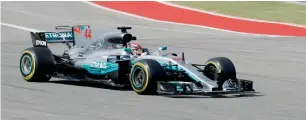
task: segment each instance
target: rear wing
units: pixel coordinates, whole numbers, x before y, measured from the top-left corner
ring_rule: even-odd
[[[88,25],[79,25],[75,26],[56,26],[55,29],[58,30],[62,30],[64,31],[54,32],[30,32],[31,37],[32,39],[32,43],[34,47],[47,47],[48,43],[65,43],[70,49],[71,47],[69,43],[71,43],[77,47],[81,45],[81,44],[85,44],[87,40],[90,40],[92,36],[90,26]]]

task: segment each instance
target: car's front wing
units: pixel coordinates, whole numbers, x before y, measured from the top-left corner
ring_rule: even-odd
[[[169,94],[176,95],[180,94],[189,95],[201,95],[220,94],[253,94],[257,93],[253,88],[253,82],[249,80],[245,80],[239,79],[238,82],[237,86],[234,88],[234,87],[226,89],[221,90],[213,89],[211,90],[200,87],[194,83],[190,82],[174,81],[158,81],[157,84],[158,87],[157,92],[160,94]]]

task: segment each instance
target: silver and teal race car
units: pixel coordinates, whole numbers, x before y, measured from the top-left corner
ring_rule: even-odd
[[[253,86],[253,81],[240,79],[236,78],[236,71],[232,61],[224,57],[218,57],[209,59],[206,63],[202,65],[190,63],[186,60],[183,53],[167,53],[167,46],[162,46],[153,52],[151,52],[147,49],[143,49],[148,55],[139,56],[131,55],[131,51],[130,42],[138,38],[126,31],[132,27],[116,27],[121,31],[106,33],[97,39],[92,39],[91,28],[87,25],[77,25],[75,26],[58,26],[55,28],[62,31],[56,32],[31,32],[33,47],[28,48],[23,51],[20,60],[20,71],[25,81],[32,82],[44,82],[49,81],[52,77],[70,80],[89,81],[99,81],[106,84],[119,87],[130,86],[137,94],[203,94],[203,95],[212,93],[219,94],[227,94],[255,93]],[[51,43],[63,43],[67,44],[68,48],[62,55],[54,55],[47,45]]]

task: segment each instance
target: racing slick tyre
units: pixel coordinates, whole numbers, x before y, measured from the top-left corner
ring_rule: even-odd
[[[216,80],[219,87],[218,86],[218,90],[222,90],[222,86],[225,81],[229,79],[233,80],[237,80],[236,76],[236,72],[235,67],[231,60],[225,57],[215,57],[217,58],[212,58],[208,60],[205,64],[204,71],[204,75],[213,80]]]
[[[32,48],[28,48],[23,51],[20,60],[20,71],[24,79],[25,80],[29,82],[46,82],[50,80],[52,78],[51,77],[47,75],[51,75],[55,70],[55,61],[52,53],[48,48],[42,47],[30,47]]]
[[[157,81],[159,80],[163,80],[163,79],[165,76],[165,72],[163,68],[157,61],[149,59],[143,59],[145,60],[140,60],[136,63],[133,66],[131,70],[130,77],[130,83],[133,90],[138,94],[145,95],[149,95],[156,94],[157,88]]]

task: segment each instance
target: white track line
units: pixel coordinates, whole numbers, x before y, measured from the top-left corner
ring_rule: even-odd
[[[166,21],[158,20],[153,19],[141,16],[128,13],[112,9],[101,6],[87,1],[80,1],[82,2],[98,8],[99,8],[113,12],[114,12],[130,16],[138,18],[147,20],[156,22],[167,23],[181,25],[185,25],[190,26],[203,28],[216,30],[221,31],[233,33],[235,33],[247,35],[259,36],[274,37],[295,37],[293,36],[287,36],[273,35],[259,34],[255,34],[240,32],[227,30],[215,28],[205,26],[195,25],[188,24],[182,23],[170,22]]]
[[[185,6],[183,6],[176,4],[168,2],[162,1],[157,1],[157,2],[167,5],[179,8],[195,11],[204,13],[218,16],[230,18],[243,20],[250,21],[259,22],[266,23],[270,23],[279,24],[291,26],[297,27],[306,28],[306,26],[300,25],[295,24],[291,23],[276,22],[272,21],[261,20],[246,18],[239,17],[233,16],[217,13],[206,11],[198,9]]]
[[[281,1],[284,2],[297,5],[306,6],[306,1],[302,2],[304,1]]]
[[[4,26],[13,28],[22,30],[32,32],[44,32],[44,31],[36,29],[26,27],[18,25],[11,24],[7,23],[0,22],[0,24]]]

